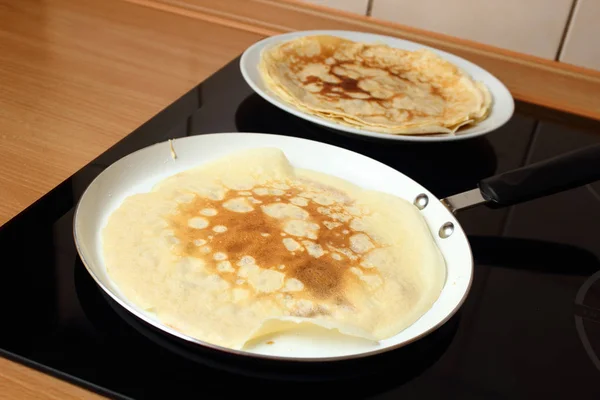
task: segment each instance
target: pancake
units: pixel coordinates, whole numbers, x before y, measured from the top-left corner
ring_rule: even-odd
[[[489,91],[482,82],[476,82],[460,68],[427,49],[412,51],[393,48],[383,44],[367,44],[327,35],[318,35],[297,38],[266,48],[261,54],[259,70],[266,87],[283,101],[308,114],[324,118],[342,125],[388,134],[417,134],[454,133],[462,126],[479,123],[488,116],[492,101]]]
[[[279,149],[260,148],[241,151],[169,177],[155,185],[151,191],[127,197],[109,217],[102,233],[103,253],[108,275],[129,301],[179,332],[209,343],[238,350],[257,337],[307,324],[374,341],[394,336],[422,316],[438,298],[444,284],[446,273],[444,260],[418,210],[410,203],[393,195],[363,189],[341,179],[318,172],[294,168]]]

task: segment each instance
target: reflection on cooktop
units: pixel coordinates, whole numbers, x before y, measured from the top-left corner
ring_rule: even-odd
[[[539,240],[518,238],[500,237],[468,236],[471,246],[475,263],[490,266],[495,265],[510,268],[533,271],[546,274],[560,274],[586,277],[600,270],[600,260],[592,253],[582,248],[570,245]]]
[[[267,102],[257,95],[253,93],[241,103],[236,112],[236,126],[239,131],[252,132],[265,132],[305,138],[345,148],[376,159],[398,170],[426,187],[440,198],[474,188],[472,183],[494,174],[497,168],[495,150],[484,136],[469,140],[439,143],[392,142],[339,132],[319,126],[286,113]]]

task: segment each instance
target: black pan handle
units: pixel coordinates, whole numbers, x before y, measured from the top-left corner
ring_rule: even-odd
[[[577,150],[552,158],[481,180],[478,186],[482,196],[490,207],[504,207],[546,196],[600,180],[600,144]]]

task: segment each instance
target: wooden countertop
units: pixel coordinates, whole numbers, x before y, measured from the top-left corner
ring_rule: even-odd
[[[239,54],[249,45],[264,37],[293,30],[316,29],[346,29],[368,31],[406,38],[452,52],[484,67],[504,81],[516,98],[600,120],[600,73],[540,59],[448,37],[288,0],[83,0],[76,2],[65,0],[0,0],[0,226],[181,95]],[[13,399],[54,398],[94,398],[93,393],[0,357],[0,398]]]

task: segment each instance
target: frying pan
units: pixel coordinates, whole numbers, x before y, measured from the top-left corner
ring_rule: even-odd
[[[355,359],[384,352],[401,347],[418,339],[438,328],[456,313],[468,295],[473,275],[473,261],[468,239],[454,215],[456,211],[481,204],[493,207],[505,207],[583,185],[600,179],[600,145],[590,147],[482,180],[477,188],[439,200],[425,188],[400,172],[369,157],[338,147],[311,140],[279,135],[255,133],[216,133],[182,138],[171,142],[158,143],[125,156],[107,168],[91,182],[78,202],[74,219],[74,237],[78,253],[87,270],[102,290],[130,313],[167,335],[183,340],[189,344],[228,353],[227,355],[287,361],[317,362]],[[349,337],[336,336],[325,330],[316,334],[283,334],[273,343],[260,342],[245,350],[233,350],[195,339],[164,325],[155,317],[130,302],[108,276],[102,255],[101,232],[109,216],[127,196],[148,191],[159,181],[174,174],[240,150],[261,147],[276,147],[283,151],[293,166],[323,172],[347,180],[364,188],[390,193],[414,203],[423,216],[446,262],[447,276],[442,292],[432,307],[417,321],[394,337],[374,343]]]

